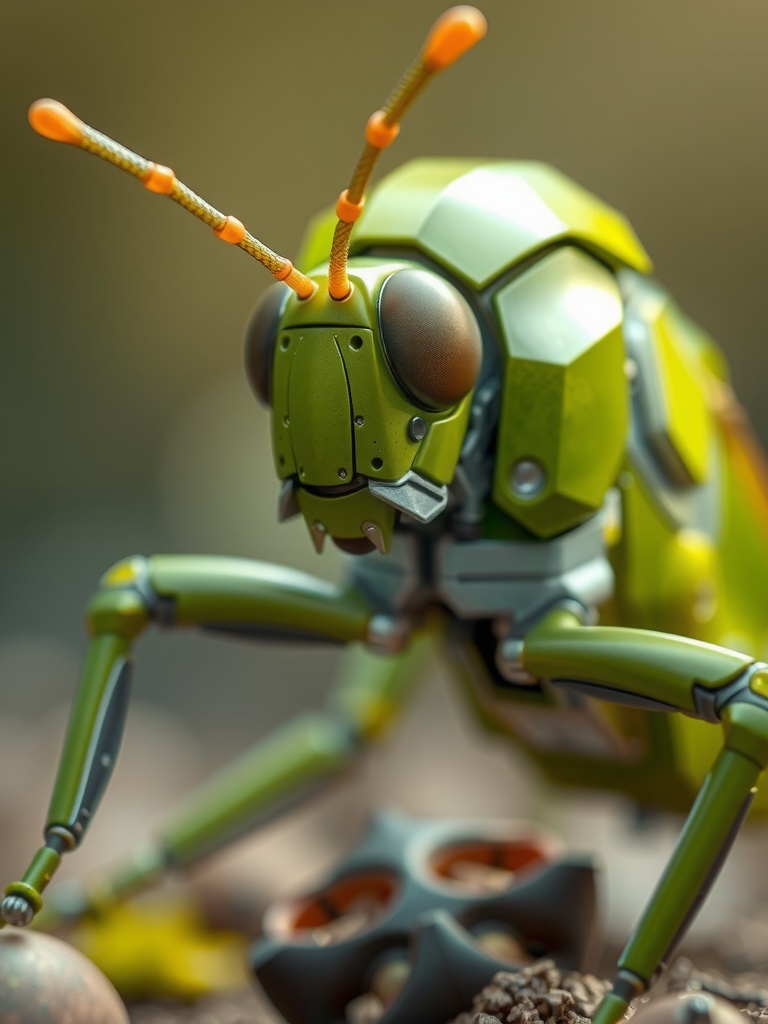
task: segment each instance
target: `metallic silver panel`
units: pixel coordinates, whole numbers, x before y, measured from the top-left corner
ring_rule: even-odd
[[[368,484],[369,490],[372,494],[421,523],[429,523],[445,510],[448,498],[448,488],[431,482],[410,469],[403,477],[392,483],[382,482],[370,479]]]
[[[608,599],[613,591],[613,573],[606,556],[603,535],[603,515],[599,514],[577,528],[549,541],[498,541],[480,540],[460,542],[449,536],[443,538],[436,547],[435,584],[440,598],[459,615],[471,618],[482,618],[510,615],[516,622],[530,618],[546,607],[560,600],[575,600],[589,609]]]

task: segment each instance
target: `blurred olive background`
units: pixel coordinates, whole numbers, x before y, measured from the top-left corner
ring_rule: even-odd
[[[88,122],[144,155],[173,167],[182,180],[284,255],[296,254],[306,219],[338,196],[357,157],[366,118],[384,99],[444,3],[232,0],[151,3],[146,0],[0,0],[0,122],[2,146],[0,357],[0,691],[4,716],[5,795],[19,806],[22,776],[38,767],[44,782],[22,801],[35,822],[3,832],[30,853],[38,838],[62,723],[40,724],[72,694],[82,642],[81,611],[102,571],[130,553],[185,551],[234,554],[283,562],[334,577],[342,564],[334,552],[317,557],[300,522],[278,526],[266,415],[249,393],[241,370],[241,326],[270,276],[243,253],[219,243],[201,223],[98,160],[36,137],[26,124],[26,107],[39,96],[55,96]],[[768,437],[765,409],[768,131],[766,125],[768,6],[758,0],[536,0],[484,0],[491,31],[481,46],[430,86],[411,112],[381,171],[423,155],[467,155],[535,159],[552,163],[627,214],[654,260],[659,278],[724,347],[740,395],[764,440]],[[130,720],[124,754],[155,765],[143,790],[161,787],[188,755],[190,778],[300,709],[318,705],[336,660],[334,651],[281,649],[189,636],[155,634],[140,642],[135,699],[167,715],[149,739],[133,740]],[[411,757],[394,777],[418,811],[412,780],[427,730],[443,753],[443,804],[432,785],[429,808],[447,813],[467,787],[445,781],[467,774],[464,758],[487,756],[480,735],[464,727],[432,679],[410,734]],[[531,788],[515,787],[507,755],[494,762],[491,797],[469,796],[460,810],[531,812]],[[186,753],[171,754],[174,728]]]

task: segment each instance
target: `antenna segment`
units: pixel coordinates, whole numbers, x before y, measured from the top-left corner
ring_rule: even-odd
[[[347,274],[347,264],[350,236],[355,222],[362,212],[366,188],[382,150],[393,142],[399,131],[399,123],[418,95],[434,74],[453,63],[485,35],[488,24],[481,12],[470,6],[457,6],[446,11],[433,25],[420,53],[401,79],[383,107],[370,116],[366,129],[366,144],[353,173],[348,188],[341,193],[336,209],[338,219],[333,238],[329,269],[329,291],[332,299],[343,300],[350,294],[351,288]]]
[[[139,179],[150,191],[167,196],[212,228],[217,237],[243,249],[263,265],[276,279],[284,282],[301,298],[309,298],[317,288],[313,282],[294,268],[290,261],[274,252],[248,232],[237,218],[223,214],[205,201],[177,178],[170,168],[155,163],[135,153],[84,123],[61,103],[50,99],[41,99],[32,104],[29,111],[29,121],[34,130],[46,138],[76,146],[103,159]]]

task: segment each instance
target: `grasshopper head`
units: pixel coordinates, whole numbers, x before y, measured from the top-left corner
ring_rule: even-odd
[[[246,345],[246,369],[255,392],[272,407],[273,451],[277,473],[282,481],[281,517],[302,513],[318,550],[328,535],[344,550],[361,554],[376,548],[386,553],[398,512],[420,522],[430,522],[444,509],[466,427],[472,390],[480,367],[481,339],[475,316],[457,290],[439,276],[413,264],[359,259],[350,263],[351,292],[344,301],[331,300],[325,275],[310,275],[317,287],[310,299],[296,299],[281,285],[272,286],[258,303],[249,323]]]

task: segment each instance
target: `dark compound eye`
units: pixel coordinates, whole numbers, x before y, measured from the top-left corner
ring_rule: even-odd
[[[283,283],[275,282],[259,298],[250,316],[245,332],[245,365],[246,375],[252,389],[259,399],[267,406],[271,403],[271,382],[273,357],[278,331],[281,310],[290,291]]]
[[[392,369],[401,387],[425,409],[442,410],[454,405],[467,395],[475,385],[481,364],[481,337],[476,319],[467,303],[454,287],[435,274],[425,270],[407,269],[393,274],[385,283],[380,298],[379,311],[381,335]]]

